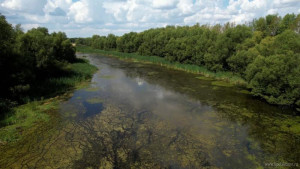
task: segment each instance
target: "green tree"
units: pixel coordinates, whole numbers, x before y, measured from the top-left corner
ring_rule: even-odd
[[[242,43],[237,45],[237,53],[234,55],[230,56],[227,60],[227,62],[229,66],[231,71],[238,73],[243,76],[246,69],[249,63],[250,64],[259,54],[259,53],[255,46],[260,43],[263,37],[263,33],[259,31],[255,31],[252,37],[247,39]]]
[[[281,19],[281,18],[276,15],[267,15],[266,18],[266,26],[267,24],[266,33],[268,35],[274,36],[277,35],[279,32],[279,26]]]
[[[2,79],[3,79],[0,84],[0,93],[1,93],[0,97],[7,95],[9,90],[10,84],[11,84],[13,79],[12,74],[16,73],[15,72],[14,67],[15,69],[14,62],[17,60],[16,55],[13,50],[14,46],[15,38],[14,31],[12,27],[6,20],[5,16],[1,15],[0,16],[0,74]]]
[[[128,53],[138,52],[137,51],[139,47],[139,44],[135,43],[136,42],[136,38],[138,38],[138,34],[133,32],[129,32],[131,33],[124,34],[121,38],[120,36],[116,41],[118,51]]]
[[[281,33],[288,29],[294,30],[295,29],[297,24],[296,23],[296,15],[294,14],[286,14],[283,18],[280,24],[280,31],[279,29],[280,33]]]
[[[255,31],[259,31],[264,33],[264,35],[266,35],[267,25],[265,18],[262,17],[257,20],[254,20],[254,22],[253,26]]]
[[[115,35],[111,34],[110,33],[107,37],[106,44],[106,49],[111,50],[115,49],[117,44],[116,43],[117,37]]]
[[[238,44],[243,43],[245,39],[246,39],[252,36],[252,32],[251,31],[247,26],[243,25],[239,25],[235,27],[228,27],[223,34],[220,34],[217,39],[213,46],[210,47],[208,52],[204,56],[204,62],[207,68],[214,71],[227,70],[229,69],[229,66],[227,62],[227,59],[231,56],[235,55],[237,48]]]
[[[75,48],[73,47],[71,42],[67,38],[66,34],[62,32],[57,32],[59,33],[54,33],[52,34],[53,42],[52,48],[54,57],[57,60],[61,61],[74,62],[76,58],[75,55]]]
[[[287,105],[299,103],[300,95],[300,54],[295,55],[291,53],[286,54],[277,54],[266,57],[262,56],[258,56],[248,67],[246,71],[246,78],[248,81],[253,94],[265,98],[269,102],[275,104]]]

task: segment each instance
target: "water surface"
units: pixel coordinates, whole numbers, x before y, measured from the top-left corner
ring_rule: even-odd
[[[300,154],[300,119],[293,110],[269,105],[262,101],[249,95],[243,88],[228,86],[210,79],[204,79],[195,74],[191,74],[154,65],[121,61],[116,58],[86,54],[91,62],[100,69],[93,77],[91,84],[86,88],[75,91],[72,97],[61,105],[60,109],[52,123],[37,130],[26,138],[21,145],[8,147],[4,157],[0,161],[0,168],[154,168],[266,168],[268,164],[282,163],[292,168],[299,164]]]

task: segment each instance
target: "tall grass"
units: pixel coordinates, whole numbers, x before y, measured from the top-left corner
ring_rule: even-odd
[[[89,64],[87,60],[79,60],[75,63],[69,64],[64,67],[65,72],[58,76],[47,79],[44,81],[36,83],[32,88],[31,95],[27,95],[24,99],[27,99],[27,103],[7,110],[7,111],[11,111],[4,114],[6,115],[0,119],[0,144],[4,142],[8,142],[15,141],[21,138],[23,132],[32,128],[37,125],[48,121],[51,117],[50,113],[58,108],[59,103],[64,100],[68,92],[75,88],[79,88],[85,85],[91,78],[93,74],[97,69],[95,66]]]
[[[76,88],[81,87],[86,83],[83,83],[91,78],[93,74],[97,69],[95,66],[89,64],[87,60],[79,59],[77,62],[70,64],[64,66],[64,70],[58,76],[49,78],[43,81],[44,82],[39,82],[35,84],[30,92],[30,99],[33,100],[38,100],[41,98],[45,98],[54,97],[58,95],[62,94],[70,90]]]
[[[192,73],[203,75],[203,76],[213,78],[217,80],[220,80],[228,82],[232,84],[246,86],[246,81],[240,77],[231,72],[223,72],[225,71],[215,72],[209,71],[207,68],[200,66],[188,64],[184,64],[176,62],[171,62],[161,57],[155,56],[145,56],[139,55],[136,53],[125,53],[114,51],[108,51],[97,49],[87,46],[77,46],[77,52],[86,53],[91,53],[100,54],[104,55],[117,57],[121,59],[123,59],[141,62],[150,63],[163,66],[174,69],[181,70]]]

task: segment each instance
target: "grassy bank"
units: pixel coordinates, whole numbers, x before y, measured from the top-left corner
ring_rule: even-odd
[[[24,133],[29,129],[34,128],[47,122],[53,118],[53,113],[55,114],[56,110],[58,109],[59,103],[69,97],[69,94],[73,89],[80,88],[87,84],[91,78],[93,74],[97,69],[95,66],[89,64],[88,61],[79,59],[76,63],[68,64],[64,67],[64,73],[57,77],[53,77],[46,80],[42,82],[37,82],[31,90],[30,95],[24,96],[24,101],[28,102],[22,105],[16,106],[10,109],[0,121],[0,145],[8,142],[15,141],[21,138]]]
[[[151,63],[163,66],[174,69],[181,70],[192,73],[203,75],[203,76],[212,78],[228,82],[232,84],[246,86],[246,81],[240,77],[235,75],[231,72],[213,72],[208,70],[204,67],[202,67],[194,65],[187,64],[183,64],[176,62],[171,62],[166,60],[166,59],[156,56],[142,56],[135,53],[125,53],[114,51],[106,51],[98,49],[95,49],[91,47],[87,46],[77,46],[77,52],[86,53],[93,53],[111,56],[114,56],[123,59],[127,59],[135,61],[150,63]]]

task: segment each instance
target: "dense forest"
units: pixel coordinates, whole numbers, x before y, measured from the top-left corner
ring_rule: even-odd
[[[173,62],[203,66],[210,70],[215,72],[222,71],[227,71],[232,72],[246,80],[253,95],[266,99],[269,103],[283,105],[295,105],[300,106],[300,15],[288,14],[283,17],[276,15],[269,15],[254,20],[250,23],[239,25],[232,23],[227,23],[223,25],[218,24],[213,26],[197,24],[193,26],[169,26],[162,28],[150,29],[139,33],[131,32],[119,37],[112,34],[105,36],[94,35],[92,38],[72,38],[71,41],[82,45],[92,46],[97,49],[108,50],[116,50],[120,52],[131,53],[137,53],[144,56],[158,56]]]
[[[68,63],[76,61],[75,53],[75,49],[67,38],[66,34],[61,32],[49,34],[48,29],[40,27],[38,28],[34,28],[25,33],[22,30],[20,25],[13,26],[7,22],[5,16],[0,15],[0,49],[1,53],[0,62],[0,74],[1,78],[0,89],[0,115],[4,112],[8,111],[11,103],[17,104],[26,102],[34,93],[42,95],[44,94],[37,89],[46,88],[44,81],[54,77],[61,76],[63,71],[65,74]],[[51,91],[51,86],[44,90]]]

